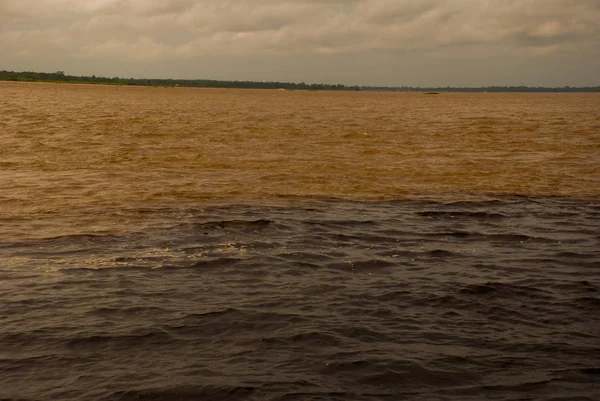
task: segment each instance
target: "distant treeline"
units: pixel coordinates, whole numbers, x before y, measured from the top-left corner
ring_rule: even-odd
[[[537,87],[515,86],[463,87],[413,87],[409,86],[391,87],[363,86],[349,86],[338,84],[309,84],[305,83],[242,81],[232,81],[197,79],[149,79],[91,76],[82,76],[66,75],[63,70],[50,73],[25,71],[19,72],[0,70],[0,81],[50,82],[101,84],[139,86],[195,87],[204,88],[242,88],[265,89],[309,90],[386,91],[426,92],[600,92],[600,86],[592,87]]]
[[[35,72],[16,72],[4,70],[0,72],[0,80],[11,81],[42,82],[55,82],[76,83],[99,84],[125,85],[134,86],[172,86],[210,88],[235,88],[309,90],[358,90],[361,88],[342,85],[322,84],[316,84],[281,82],[232,81],[197,79],[146,79],[132,78],[89,76],[80,76],[66,75],[63,71],[59,71],[51,73]]]
[[[600,92],[600,86],[592,87],[572,87],[568,86],[560,87],[539,87],[517,86],[490,86],[488,87],[415,87],[366,87],[362,90],[389,91],[413,91],[436,92]]]

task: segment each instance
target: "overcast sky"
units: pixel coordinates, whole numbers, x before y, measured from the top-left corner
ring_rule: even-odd
[[[600,0],[215,0],[0,0],[0,69],[46,71],[64,70],[67,74],[130,77],[158,77],[337,83],[367,85],[474,86],[493,85],[600,86]]]

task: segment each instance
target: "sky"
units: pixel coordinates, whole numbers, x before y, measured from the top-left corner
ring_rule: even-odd
[[[385,86],[472,86],[507,85],[548,86],[600,86],[600,0],[236,0],[0,0],[0,70],[52,72],[59,70],[71,75],[92,75],[113,77],[247,80]]]

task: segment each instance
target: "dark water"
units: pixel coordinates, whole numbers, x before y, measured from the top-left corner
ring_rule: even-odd
[[[597,201],[558,197],[503,196],[463,201],[364,201],[291,199],[280,205],[238,204],[190,207],[173,206],[120,209],[121,214],[156,223],[115,233],[83,234],[37,239],[4,240],[0,245],[0,400],[548,400],[600,400],[600,205]]]
[[[214,90],[12,83],[0,82],[0,400],[174,401],[179,400],[600,400],[600,94],[442,94],[304,91]]]

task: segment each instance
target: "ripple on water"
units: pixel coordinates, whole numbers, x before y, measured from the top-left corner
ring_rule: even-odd
[[[145,217],[162,223],[123,233],[73,235],[1,243],[2,257],[15,262],[2,270],[0,384],[9,399],[77,399],[114,400],[143,399],[345,400],[364,399],[479,399],[483,394],[499,399],[595,399],[598,365],[599,283],[595,204],[574,200],[501,198],[488,202],[373,202],[319,201],[287,206],[229,205],[173,211],[166,208],[145,211]],[[565,221],[565,216],[577,220],[581,231]]]

